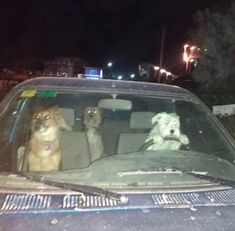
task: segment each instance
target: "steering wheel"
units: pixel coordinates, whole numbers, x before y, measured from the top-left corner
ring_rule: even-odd
[[[154,140],[152,139],[150,140],[149,141],[144,143],[139,149],[138,152],[145,151],[152,145],[154,144]],[[186,145],[182,144],[180,148],[180,150],[189,150],[190,149],[190,145],[188,144]]]
[[[139,149],[138,152],[145,151],[152,145],[154,144],[154,140],[152,139],[150,140],[149,141],[144,143]]]

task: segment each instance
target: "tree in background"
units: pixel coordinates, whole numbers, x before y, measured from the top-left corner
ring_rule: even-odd
[[[212,87],[215,88],[225,88],[231,89],[235,82],[235,1],[233,0],[232,4],[228,9],[222,10],[212,11],[208,9],[201,11],[197,12],[196,17],[195,15],[196,29],[192,32],[194,43],[196,44],[201,48],[201,52],[199,60],[197,65],[193,72],[193,77],[196,81],[200,82],[203,87],[208,89]]]
[[[200,98],[212,109],[212,105],[229,104],[235,104],[235,93],[234,95],[235,87],[235,0],[233,0],[229,8],[221,10],[213,11],[206,9],[207,10],[197,12],[195,17],[196,27],[192,34],[194,43],[199,47],[201,52],[196,68],[194,68],[192,75],[195,80],[200,83],[201,88],[197,93]],[[218,117],[230,133],[235,140],[235,115],[227,115]]]

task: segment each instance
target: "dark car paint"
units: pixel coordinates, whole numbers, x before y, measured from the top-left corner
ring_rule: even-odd
[[[85,209],[75,208],[71,209],[59,208],[61,203],[56,204],[54,209],[39,210],[35,209],[25,209],[21,211],[14,210],[6,212],[2,211],[0,218],[0,230],[33,230],[37,231],[46,230],[110,230],[116,231],[125,230],[132,231],[141,230],[145,231],[158,230],[178,230],[182,231],[191,230],[214,230],[234,230],[235,207],[234,205],[235,201],[229,202],[231,203],[209,204],[190,206],[186,204],[170,205],[155,205],[151,199],[152,195],[150,194],[145,195],[128,195],[130,201],[128,205],[122,206],[107,207],[103,208],[97,207],[92,207]],[[58,195],[52,197],[55,199]]]

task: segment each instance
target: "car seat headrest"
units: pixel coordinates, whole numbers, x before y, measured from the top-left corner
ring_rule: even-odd
[[[59,108],[59,110],[66,123],[67,124],[72,127],[75,125],[75,113],[74,109],[68,108]]]
[[[154,117],[156,113],[152,112],[149,112],[143,111],[141,112],[132,112],[131,114],[129,123],[129,127],[133,129],[150,129],[152,128],[152,124],[151,121],[152,117]]]

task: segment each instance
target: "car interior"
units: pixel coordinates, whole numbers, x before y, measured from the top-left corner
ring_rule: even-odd
[[[27,164],[25,160],[24,150],[30,136],[30,126],[33,111],[40,105],[49,102],[55,104],[59,107],[60,112],[67,124],[72,127],[72,131],[63,130],[61,134],[61,149],[62,159],[61,168],[62,170],[78,168],[80,169],[88,167],[91,163],[91,159],[87,137],[83,122],[84,111],[87,106],[97,106],[101,108],[102,112],[102,121],[99,129],[101,133],[104,145],[104,152],[102,157],[131,153],[140,151],[145,142],[146,138],[153,126],[151,120],[156,114],[163,111],[170,112],[175,112],[180,116],[181,132],[187,135],[190,141],[190,145],[186,149],[198,152],[214,154],[214,151],[222,148],[223,139],[214,144],[209,142],[214,142],[213,135],[214,129],[207,119],[205,115],[202,115],[200,120],[200,114],[195,107],[182,101],[177,101],[170,99],[154,99],[150,97],[145,97],[133,95],[126,95],[90,94],[85,93],[75,96],[72,94],[62,94],[53,99],[49,98],[21,99],[12,117],[7,119],[5,130],[5,136],[8,141],[8,149],[14,149],[15,157],[7,157],[12,164],[7,167],[19,171],[23,171],[27,170]],[[227,160],[232,161],[224,152],[223,155]],[[20,111],[23,116],[18,116]]]

